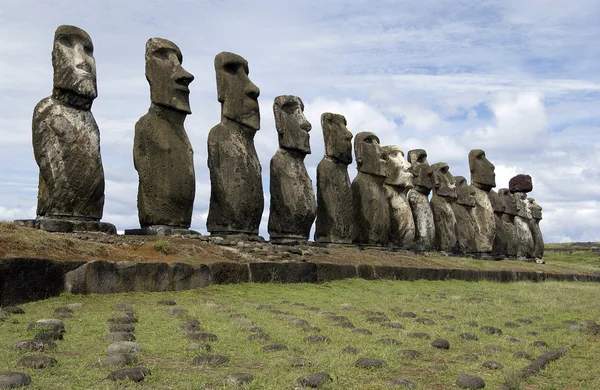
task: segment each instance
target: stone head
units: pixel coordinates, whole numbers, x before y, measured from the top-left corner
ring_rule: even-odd
[[[347,128],[347,121],[343,115],[331,113],[323,113],[321,116],[321,125],[323,132],[325,147],[325,155],[333,160],[333,161],[347,165],[352,164],[352,134]]]
[[[475,195],[475,191],[472,186],[468,185],[466,178],[463,176],[454,176],[456,187],[457,203],[464,206],[473,207],[476,205]]]
[[[310,143],[310,138],[309,131],[313,128],[304,115],[304,105],[301,99],[295,96],[286,95],[276,97],[274,101],[273,108],[276,128],[278,133],[279,143],[280,147],[299,151],[307,154],[311,154]]]
[[[514,216],[518,215],[518,211],[519,207],[517,201],[514,197],[510,192],[508,188],[501,188],[498,192],[499,198],[503,201],[505,208],[505,214]]]
[[[425,150],[421,149],[415,149],[408,152],[408,161],[411,165],[412,172],[414,176],[414,188],[427,196],[433,188],[433,173],[427,160],[427,154]]]
[[[529,201],[527,199],[527,194],[522,192],[517,192],[512,194],[516,201],[518,209],[518,216],[523,217],[521,218],[531,219],[532,215]]]
[[[96,70],[96,64],[93,55],[93,46],[92,41],[88,33],[78,27],[67,25],[60,25],[55,32],[52,55],[53,72],[53,87],[57,89],[71,92],[86,99],[92,100],[97,97]]]
[[[217,88],[218,100],[222,106],[222,116],[228,119],[241,124],[255,131],[260,130],[260,116],[258,98],[260,93],[259,88],[248,78],[249,72],[248,62],[242,57],[236,54],[228,52],[221,52],[215,56],[214,67],[215,65]]]
[[[488,191],[488,197],[495,213],[497,213],[501,214],[505,213],[505,204],[503,200],[499,194],[493,190]]]
[[[531,198],[528,198],[529,204],[530,202],[530,207],[533,219],[538,221],[542,219],[542,207],[538,204],[536,203],[535,199]]]
[[[381,147],[379,139],[373,132],[360,132],[355,136],[354,145],[355,159],[356,159],[358,171],[361,172],[377,176],[386,177],[386,165],[385,156]]]
[[[495,179],[494,165],[487,159],[484,151],[480,149],[475,149],[470,151],[468,157],[471,176],[471,183],[484,191],[488,191],[496,186]]]
[[[433,173],[434,193],[440,196],[452,199],[457,199],[455,179],[450,172],[448,164],[444,162],[439,162],[431,165],[431,169]]]
[[[404,153],[400,147],[396,146],[384,146],[382,149],[386,159],[386,178],[385,183],[389,185],[396,186],[409,189],[413,187],[413,179],[414,177],[411,168],[411,164],[406,161]]]
[[[145,63],[145,70],[146,78],[150,85],[152,103],[186,113],[191,114],[189,102],[189,84],[194,80],[194,76],[186,71],[182,66],[183,57],[181,52],[177,45],[168,40],[160,38],[151,38],[146,42]]]

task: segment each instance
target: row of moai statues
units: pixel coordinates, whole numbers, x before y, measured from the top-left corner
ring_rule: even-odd
[[[465,253],[489,253],[512,256],[541,257],[543,243],[539,226],[542,209],[525,195],[531,188],[516,179],[519,184],[495,193],[494,167],[480,150],[470,151],[471,186],[464,177],[453,177],[446,163],[428,164],[425,150],[409,150],[407,161],[401,148],[394,146],[381,147],[378,136],[370,132],[359,132],[354,139],[354,151],[358,172],[351,184],[347,170],[352,161],[352,135],[342,114],[324,113],[321,118],[326,154],[317,167],[317,196],[303,161],[311,153],[309,132],[312,127],[304,115],[304,106],[300,97],[285,95],[275,98],[273,108],[280,146],[270,162],[270,207],[268,230],[272,243],[287,243],[308,240],[311,228],[316,219],[315,241],[323,243],[350,244]],[[52,60],[54,71],[53,94],[36,105],[33,118],[33,146],[40,173],[36,227],[53,231],[90,231],[117,232],[113,225],[101,222],[104,202],[104,175],[100,156],[99,131],[90,110],[97,93],[92,40],[86,32],[74,26],[60,26],[55,33]],[[190,114],[189,87],[194,77],[182,67],[183,57],[177,45],[165,39],[153,38],[146,43],[146,77],[149,83],[151,103],[148,112],[136,122],[133,152],[135,168],[139,174],[138,203],[139,229],[126,230],[125,234],[162,234],[189,233],[195,194],[195,176],[192,147],[184,128],[185,117]],[[257,237],[264,207],[261,166],[254,145],[254,136],[260,128],[259,89],[249,78],[248,61],[236,54],[222,51],[215,58],[217,96],[221,106],[221,121],[208,133],[208,167],[210,172],[211,190],[207,229],[211,235]]]

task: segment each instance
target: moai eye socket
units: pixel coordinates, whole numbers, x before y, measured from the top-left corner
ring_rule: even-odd
[[[73,47],[73,43],[71,39],[67,36],[63,35],[64,36],[59,37],[57,41],[62,45],[68,48],[72,48]]]
[[[237,74],[241,64],[237,63],[226,63],[224,66],[224,70],[228,72],[229,74],[233,75]]]

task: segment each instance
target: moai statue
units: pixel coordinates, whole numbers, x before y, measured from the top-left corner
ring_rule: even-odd
[[[431,250],[435,248],[435,227],[433,213],[429,202],[428,197],[433,187],[433,173],[427,159],[427,153],[422,148],[408,151],[408,161],[411,165],[411,169],[414,176],[414,187],[408,192],[408,200],[413,216],[415,227],[415,235],[414,248],[418,250]]]
[[[517,233],[517,229],[515,225],[515,218],[518,213],[518,207],[516,199],[507,188],[502,188],[498,190],[498,195],[504,206],[504,214],[501,216],[504,223],[504,227],[506,235],[506,255],[510,257],[516,257],[518,252],[519,242]]]
[[[325,155],[317,167],[317,212],[315,236],[315,242],[325,243],[352,244],[354,221],[354,212],[351,194],[351,184],[348,172],[348,165],[352,163],[352,134],[346,127],[347,123],[344,116],[332,113],[324,113],[320,116],[325,146]]]
[[[533,198],[526,199],[529,201],[531,210],[532,218],[529,222],[534,242],[533,257],[541,259],[543,257],[544,247],[544,243],[542,233],[539,225],[542,218],[542,207],[537,204]]]
[[[389,208],[383,186],[386,176],[386,164],[379,139],[373,132],[360,132],[355,136],[354,149],[358,172],[351,185],[355,220],[354,243],[361,245],[382,246],[387,246],[390,229],[390,221]]]
[[[268,230],[271,242],[308,241],[311,227],[316,217],[316,201],[312,183],[304,164],[305,156],[311,153],[309,132],[312,126],[303,114],[304,108],[302,100],[295,96],[279,96],[275,98],[273,107],[279,142],[279,148],[270,163],[270,211],[268,225]]]
[[[215,56],[215,64],[218,100],[221,104],[221,122],[210,130],[208,137],[208,165],[210,173],[211,191],[207,229],[213,235],[242,235],[257,236],[264,206],[264,201],[261,174],[261,166],[254,145],[254,136],[260,128],[260,118],[258,100],[259,90],[248,77],[249,70],[247,61],[236,53],[222,52]]]
[[[493,247],[492,254],[499,258],[505,257],[508,253],[509,238],[505,221],[503,217],[506,208],[504,201],[498,193],[491,189],[488,196],[494,210],[494,214],[496,229]],[[511,226],[514,222],[510,222]]]
[[[517,229],[518,245],[518,256],[523,257],[533,257],[534,245],[533,236],[530,227],[530,220],[532,219],[532,215],[529,202],[527,199],[527,193],[533,191],[533,185],[530,175],[520,174],[510,179],[509,184],[509,190],[516,199],[518,212],[514,219],[514,222]]]
[[[475,190],[475,196],[476,204],[474,210],[474,215],[476,224],[475,239],[475,251],[481,253],[487,253],[492,252],[495,235],[495,220],[493,208],[488,196],[489,191],[496,186],[495,180],[494,165],[487,159],[484,151],[479,149],[470,150],[468,158],[471,176],[471,184]]]
[[[389,244],[394,247],[405,249],[411,249],[415,238],[415,227],[411,209],[407,199],[408,192],[413,186],[413,175],[411,170],[411,166],[406,160],[403,152],[401,148],[397,146],[384,146],[382,149],[387,159],[386,164],[386,178],[384,183],[384,187],[390,209],[390,229]]]
[[[126,230],[125,234],[160,235],[188,232],[191,222],[195,192],[195,180],[193,151],[184,127],[186,116],[191,114],[188,86],[195,78],[182,67],[183,58],[179,47],[171,41],[160,38],[151,38],[146,42],[145,63],[145,74],[150,86],[151,103],[147,114],[141,117],[136,124],[133,150],[134,164],[139,176],[138,193],[138,215],[141,229]]]
[[[475,225],[474,217],[475,197],[475,191],[472,186],[468,184],[465,177],[461,176],[454,176],[456,187],[456,192],[457,198],[456,202],[452,203],[452,207],[456,220],[456,224],[457,252],[462,253],[470,253],[474,251]]]
[[[452,252],[456,251],[457,241],[456,230],[457,221],[452,206],[457,198],[455,180],[449,170],[448,164],[443,162],[431,165],[434,185],[432,198],[430,202],[434,218],[435,230],[435,243],[437,250],[445,252]]]
[[[34,156],[40,170],[36,222],[31,224],[44,230],[61,232],[80,231],[99,231],[113,234],[117,232],[113,224],[99,222],[103,214],[105,181],[100,151],[99,129],[90,110],[94,99],[97,97],[96,70],[92,41],[87,32],[75,26],[61,25],[55,32],[52,55],[53,75],[53,91],[51,96],[40,101],[33,110],[32,133]]]

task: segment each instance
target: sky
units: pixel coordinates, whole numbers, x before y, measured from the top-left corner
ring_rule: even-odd
[[[152,36],[175,41],[183,53],[183,67],[196,77],[190,85],[191,114],[184,124],[193,147],[197,187],[191,228],[205,234],[210,192],[206,141],[209,130],[220,121],[213,60],[220,51],[234,52],[248,60],[251,80],[260,88],[261,129],[254,139],[262,167],[265,207],[260,232],[266,238],[269,203],[269,162],[278,147],[272,107],[276,95],[298,95],[305,103],[305,115],[311,123],[311,153],[305,161],[308,172],[316,186],[316,167],[324,152],[320,116],[324,111],[345,115],[350,132],[372,131],[378,135],[382,145],[398,145],[406,152],[417,147],[427,150],[429,163],[447,162],[453,175],[464,175],[469,181],[468,151],[482,148],[495,167],[497,188],[508,187],[509,179],[519,173],[530,174],[534,187],[530,195],[543,207],[542,231],[546,242],[600,241],[600,24],[600,0],[579,0],[566,4],[558,0],[439,0],[299,1],[259,0],[245,1],[211,0],[180,1],[146,0],[112,1],[4,0],[0,1],[0,205],[0,220],[34,218],[37,198],[38,171],[31,142],[31,121],[34,105],[52,92],[51,54],[55,29],[62,24],[71,24],[86,30],[93,40],[97,71],[98,97],[91,108],[100,130],[101,151],[106,181],[104,221],[115,224],[119,230],[139,227],[136,202],[138,177],[133,165],[134,125],[150,106],[149,86],[144,75],[145,42]],[[356,174],[356,165],[349,166],[351,180]]]

